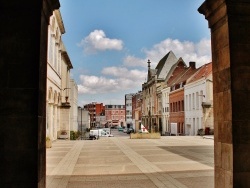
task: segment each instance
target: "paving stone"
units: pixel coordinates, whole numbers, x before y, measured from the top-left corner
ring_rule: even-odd
[[[46,178],[47,188],[82,188],[86,187],[91,188],[125,188],[129,187],[134,188],[200,188],[214,188],[213,139],[204,139],[200,137],[166,137],[159,139],[146,139],[142,140],[130,139],[123,137],[103,138],[94,141],[86,140],[75,141],[63,140],[59,140],[53,143],[52,148],[47,149],[47,180]]]

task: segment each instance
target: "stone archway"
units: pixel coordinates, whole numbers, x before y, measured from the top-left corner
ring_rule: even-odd
[[[3,27],[0,31],[1,36],[0,79],[2,96],[0,115],[1,119],[0,128],[2,139],[0,143],[0,184],[4,187],[42,187],[46,187],[45,181],[46,173],[45,143],[46,113],[46,77],[47,33],[48,21],[53,10],[60,8],[59,0],[29,0],[25,1],[6,1],[2,3],[0,14]],[[207,19],[211,28],[214,87],[215,137],[215,188],[232,187],[250,187],[249,170],[250,172],[249,148],[250,138],[249,133],[249,92],[250,88],[247,82],[249,80],[250,42],[249,32],[250,28],[250,2],[246,0],[206,0],[199,10]]]
[[[1,37],[0,42],[1,54],[0,61],[1,104],[0,117],[1,121],[0,126],[1,139],[0,144],[0,183],[1,187],[23,187],[27,188],[42,187],[46,187],[46,150],[45,146],[46,124],[46,100],[47,54],[47,35],[49,20],[53,10],[60,8],[59,0],[35,0],[20,1],[9,1],[1,2],[1,10],[0,12],[2,27],[0,31]]]
[[[246,187],[250,187],[250,162],[249,158],[250,150],[250,137],[249,133],[250,129],[250,109],[249,105],[250,95],[250,87],[249,83],[250,77],[250,20],[250,1],[242,0],[206,0],[197,11],[205,15],[211,30],[212,52],[213,71],[214,109],[214,129],[215,136],[214,140],[215,176],[215,188]]]

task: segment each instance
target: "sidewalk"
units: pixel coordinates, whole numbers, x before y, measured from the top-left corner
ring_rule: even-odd
[[[82,188],[86,187],[91,188],[125,188],[129,187],[133,188],[137,187],[150,188],[162,187],[177,188],[214,188],[214,174],[213,143],[213,139],[204,139],[201,137],[177,136],[166,136],[159,139],[145,139],[138,140],[125,137],[102,138],[98,140],[87,140],[71,141],[59,140],[53,143],[53,147],[47,150],[47,188],[74,188]]]

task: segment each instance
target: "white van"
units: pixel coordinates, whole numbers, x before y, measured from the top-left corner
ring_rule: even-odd
[[[98,139],[99,136],[108,137],[113,137],[113,134],[112,136],[108,130],[99,129],[97,130],[90,130],[90,135],[91,137],[96,136]]]

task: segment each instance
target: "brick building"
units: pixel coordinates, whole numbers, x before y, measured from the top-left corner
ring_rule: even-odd
[[[93,128],[91,127],[96,127],[97,125],[96,120],[96,116],[99,115],[103,114],[105,110],[105,105],[104,107],[103,103],[99,103],[94,102],[84,105],[84,109],[88,110],[89,111],[90,119],[90,127]]]
[[[140,125],[142,113],[141,109],[142,99],[142,92],[141,91],[137,92],[137,93],[133,95],[132,100],[132,118],[135,131],[139,131],[137,130],[141,129]]]
[[[105,124],[109,127],[125,126],[125,105],[105,105],[105,113],[107,124]]]
[[[197,70],[195,66],[195,62],[191,62],[189,63],[189,67],[187,67],[184,61],[183,61],[181,57],[177,62],[172,68],[172,74],[167,83],[170,88],[169,98],[170,108],[170,133],[173,135],[181,135],[185,133],[184,124],[185,119],[184,116],[184,85],[185,87],[187,81]]]

